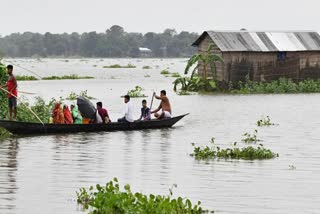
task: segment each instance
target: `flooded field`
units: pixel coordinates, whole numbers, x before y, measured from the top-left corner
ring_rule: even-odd
[[[264,95],[205,95],[177,96],[171,88],[174,78],[159,74],[164,69],[183,74],[186,59],[43,59],[39,60],[23,59],[7,59],[6,63],[12,62],[17,65],[14,71],[15,75],[34,75],[17,66],[29,69],[42,77],[55,75],[60,76],[69,74],[88,75],[96,79],[84,80],[18,81],[20,91],[36,92],[36,95],[24,95],[31,100],[38,95],[48,100],[52,97],[65,97],[72,92],[79,93],[84,90],[88,90],[88,94],[96,98],[93,102],[102,101],[110,113],[111,119],[115,120],[121,116],[123,100],[119,97],[137,85],[142,86],[149,102],[153,91],[166,89],[173,107],[173,114],[177,115],[187,113],[191,113],[171,129],[105,133],[76,134],[14,138],[0,142],[0,213],[82,213],[76,202],[76,191],[81,187],[86,187],[98,183],[103,184],[115,177],[119,179],[121,184],[129,183],[134,191],[141,191],[145,193],[168,194],[168,189],[175,183],[179,187],[173,191],[175,195],[182,195],[195,201],[200,200],[204,208],[213,209],[218,213],[318,213],[320,206],[320,164],[320,94]],[[191,143],[198,145],[208,145],[212,137],[216,137],[216,144],[222,147],[228,147],[235,141],[241,141],[243,133],[252,131],[258,128],[258,136],[266,147],[278,153],[279,157],[271,160],[257,161],[226,160],[204,161],[197,161],[190,157],[193,148]],[[267,114],[277,126],[256,128],[256,121]],[[132,63],[137,68],[111,69],[102,67],[113,64],[127,65]],[[133,99],[138,119],[142,98]],[[141,69],[148,65],[153,69]],[[157,106],[160,102],[156,101],[153,106]]]

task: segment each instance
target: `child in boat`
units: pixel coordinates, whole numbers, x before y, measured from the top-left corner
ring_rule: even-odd
[[[150,120],[151,118],[151,114],[150,110],[147,106],[147,102],[146,100],[142,100],[141,116],[140,116],[139,120]]]

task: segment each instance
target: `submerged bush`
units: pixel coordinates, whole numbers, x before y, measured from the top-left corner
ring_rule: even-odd
[[[125,185],[122,191],[116,177],[113,180],[109,182],[104,186],[97,184],[96,187],[91,186],[88,189],[82,188],[77,193],[77,202],[82,205],[84,210],[90,210],[90,213],[105,214],[109,213],[112,214],[145,214],[149,213],[160,214],[194,214],[207,213],[210,211],[206,211],[201,208],[201,202],[199,202],[195,205],[188,199],[180,197],[176,199],[172,198],[172,189],[170,189],[169,195],[165,196],[152,194],[148,195],[139,192],[133,193],[129,184]]]
[[[210,159],[217,159],[221,158],[230,159],[242,159],[246,160],[263,159],[271,159],[279,156],[277,154],[273,152],[269,149],[264,148],[262,144],[260,144],[257,146],[248,146],[241,148],[237,147],[237,143],[234,143],[233,147],[231,148],[221,149],[220,147],[216,146],[215,145],[214,138],[212,138],[211,141],[212,146],[198,147],[194,147],[194,152],[190,155],[193,156],[197,159],[203,160]]]
[[[78,94],[74,93],[76,92],[71,92],[66,99],[69,100],[75,100],[80,96],[84,97],[90,100],[95,99],[95,98],[89,95],[88,94],[87,90],[84,90],[82,91]]]
[[[40,97],[36,97],[33,105],[30,105],[27,100],[22,101],[24,103],[18,102],[17,110],[18,108],[17,115],[17,121],[32,122],[39,122],[39,120],[31,113],[29,109],[30,109],[37,114],[37,115],[44,123],[49,122],[49,119],[51,115],[51,112],[54,106],[57,101],[53,98],[47,103]]]
[[[269,82],[256,82],[248,80],[247,79],[245,83],[240,82],[238,85],[239,85],[239,89],[231,89],[232,94],[233,93],[240,93],[244,94],[249,93],[315,93],[320,92],[320,80],[305,80],[298,82],[294,82],[293,80],[285,78],[280,78],[280,79]]]
[[[259,120],[256,122],[257,126],[261,127],[264,126],[270,126],[275,125],[275,124],[271,122],[271,120],[269,116],[265,117],[267,118],[263,118]]]
[[[135,88],[131,90],[128,91],[127,94],[128,95],[132,98],[142,97],[146,97],[146,95],[142,93],[143,88],[139,86],[135,86]]]
[[[142,69],[152,69],[152,67],[147,65],[145,66],[143,66]]]
[[[165,75],[169,75],[171,73],[167,70],[162,70],[160,73],[160,74]]]
[[[182,76],[177,72],[173,73],[171,73],[171,77],[173,77],[178,78]]]
[[[178,94],[185,92],[190,92],[209,91],[215,91],[217,90],[217,86],[215,81],[213,80],[205,79],[199,76],[195,75],[191,77],[180,77],[178,78],[173,82],[174,86],[174,91],[178,92]]]
[[[244,139],[243,137],[242,142],[249,143],[255,143],[259,141],[261,141],[261,140],[257,138],[257,135],[258,131],[256,130],[255,129],[253,134],[248,133],[244,133],[243,135]]]

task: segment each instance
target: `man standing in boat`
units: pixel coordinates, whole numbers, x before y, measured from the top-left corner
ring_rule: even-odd
[[[172,113],[171,106],[170,102],[167,96],[166,97],[166,92],[167,91],[163,90],[160,92],[160,96],[157,96],[155,92],[154,92],[153,96],[157,99],[161,100],[161,102],[158,108],[153,111],[151,111],[151,114],[155,113],[155,117],[158,119],[171,118]],[[156,112],[160,111],[161,110],[163,111],[160,114]]]
[[[7,72],[9,76],[7,83],[4,85],[0,87],[7,87],[8,95],[7,94],[8,98],[9,116],[9,120],[12,120],[12,113],[13,115],[13,120],[16,120],[17,110],[17,82],[15,77],[13,74],[13,67],[12,65],[8,65],[7,68]]]

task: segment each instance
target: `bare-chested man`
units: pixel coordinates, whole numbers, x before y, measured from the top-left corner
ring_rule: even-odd
[[[155,113],[155,117],[159,119],[167,118],[171,118],[172,112],[170,103],[168,97],[166,96],[166,92],[167,91],[163,90],[160,92],[160,96],[157,96],[154,91],[154,94],[155,98],[161,100],[161,102],[158,108],[153,111],[151,111],[151,114]],[[161,110],[163,111],[160,113],[156,113]]]

